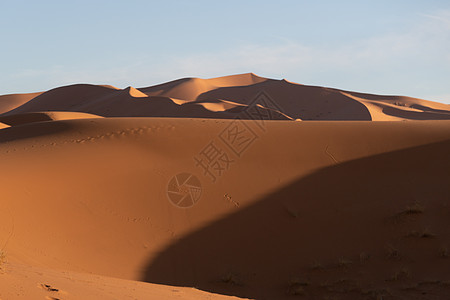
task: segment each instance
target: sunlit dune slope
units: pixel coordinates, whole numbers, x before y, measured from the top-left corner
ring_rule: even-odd
[[[432,278],[444,279],[447,269],[440,262],[439,251],[448,241],[448,220],[444,204],[448,196],[448,178],[449,123],[445,121],[377,122],[312,122],[266,121],[262,125],[251,120],[244,121],[199,119],[103,118],[34,123],[3,129],[0,136],[2,207],[0,214],[0,230],[10,261],[34,265],[172,285],[191,286],[217,293],[254,298],[265,294],[282,299],[291,276],[307,274],[316,260],[328,268],[344,257],[355,263],[362,252],[371,254],[371,262],[346,272],[351,278],[361,271],[373,274],[358,283],[362,289],[370,287],[370,281],[381,288],[394,270],[406,264],[413,274],[410,282]],[[178,207],[171,202],[168,193],[170,179],[181,172],[197,176],[201,186],[201,196],[192,208]],[[252,141],[242,152],[227,136],[234,126],[244,126],[254,133]],[[395,221],[396,215],[416,202],[427,208],[417,221]],[[212,167],[209,171],[201,166],[212,144],[222,152],[222,170]],[[332,267],[328,273],[310,277],[314,290],[322,282],[345,275],[345,269]],[[402,237],[415,230],[431,230],[435,236],[429,243]],[[391,245],[400,249],[405,260],[390,260],[387,248]]]
[[[18,107],[36,97],[40,95],[42,93],[29,93],[27,94],[19,94],[1,95],[0,98],[0,114],[7,112],[17,107]]]
[[[234,119],[243,111],[258,107],[262,114],[273,115],[270,119],[298,120],[371,120],[375,121],[428,120],[450,119],[450,105],[402,96],[384,96],[352,92],[335,89],[297,84],[288,81],[263,78],[250,73],[208,79],[192,78],[185,78],[153,86],[138,89],[131,87],[122,90],[109,86],[99,86],[83,84],[61,87],[46,92],[26,101],[22,99],[21,105],[16,102],[9,104],[6,98],[3,102],[4,111],[7,115],[43,111],[66,111],[83,112],[106,117],[181,117]],[[253,117],[242,114],[238,117],[248,119]]]

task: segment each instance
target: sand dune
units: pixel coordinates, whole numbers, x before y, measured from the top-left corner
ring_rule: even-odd
[[[67,271],[54,270],[41,267],[31,267],[27,265],[8,263],[6,269],[1,273],[0,292],[2,299],[89,299],[155,299],[168,300],[175,299],[198,300],[236,300],[241,298],[208,293],[192,288],[174,287],[120,279],[83,273],[79,273]]]
[[[201,118],[230,119],[238,117],[246,119],[250,117],[246,114],[240,114],[249,106],[220,99],[214,99],[211,101],[199,101],[193,102],[183,99],[171,98],[164,96],[148,96],[135,88],[129,87],[123,90],[118,90],[102,86],[86,85],[74,85],[51,90],[31,100],[23,105],[3,114],[7,116],[45,111],[59,111],[82,112],[95,115],[107,117],[192,117]],[[259,104],[258,109],[271,116],[270,119],[283,120],[292,120],[292,118],[281,112],[271,107],[267,108]]]
[[[74,85],[53,89],[24,102],[19,106],[11,104],[14,108],[5,114],[13,114],[46,111],[72,111],[88,113],[106,117],[175,117],[232,119],[238,117],[247,119],[252,117],[245,114],[239,114],[244,110],[250,110],[258,106],[269,119],[302,120],[371,120],[378,121],[411,120],[431,120],[450,119],[450,106],[443,104],[414,98],[395,96],[382,96],[350,92],[334,89],[296,84],[285,80],[276,80],[259,77],[251,73],[210,79],[190,78],[181,79],[159,85],[138,89],[131,87],[121,90],[110,86]],[[266,98],[257,97],[263,92]],[[6,98],[3,105],[9,102]]]
[[[423,268],[421,261],[432,259],[439,263],[439,247],[444,246],[448,232],[444,215],[440,218],[432,212],[445,203],[449,188],[442,183],[448,182],[448,122],[349,122],[345,123],[273,121],[265,124],[264,132],[252,121],[243,121],[259,135],[254,144],[240,157],[228,153],[233,162],[215,182],[194,160],[211,141],[220,144],[220,134],[233,120],[146,119],[111,119],[107,118],[36,123],[5,129],[1,136],[0,158],[3,162],[0,182],[9,188],[3,192],[4,202],[0,224],[2,232],[13,234],[6,247],[11,260],[23,263],[158,283],[199,287],[204,290],[260,299],[266,294],[282,299],[289,278],[317,261],[328,264],[342,256],[352,260],[361,252],[373,254],[373,263],[367,266],[366,272],[376,272],[379,288],[383,287],[393,268],[402,266],[406,261],[392,262],[381,254],[389,243],[401,244],[402,252],[414,251],[414,259]],[[201,180],[202,196],[198,204],[188,210],[175,207],[167,198],[167,186],[172,176],[183,172],[194,174]],[[416,201],[427,208],[426,219],[395,226],[385,221]],[[439,236],[418,243],[430,244],[423,253],[415,253],[416,246],[402,240],[403,231],[427,229]],[[203,239],[196,236],[218,223],[217,241],[210,235],[201,246],[209,255],[194,246]],[[246,288],[223,281],[229,272],[238,274]],[[413,275],[414,282],[440,275],[431,269],[423,269],[424,273]],[[325,251],[339,237],[343,244],[332,252]],[[336,170],[337,174],[320,181],[321,173]],[[348,176],[350,187],[332,181]],[[264,243],[282,238],[282,243],[274,248]],[[377,269],[383,261],[391,267],[383,272]],[[260,254],[252,259],[246,253],[252,249]],[[343,276],[339,268],[327,276]],[[441,160],[430,165],[429,155]],[[360,182],[352,190],[353,182],[361,176]],[[301,230],[302,226],[312,229],[308,234]],[[357,216],[374,215],[365,221]],[[192,237],[194,244],[182,245]],[[234,226],[248,226],[249,232]],[[326,187],[327,193],[315,194]],[[269,196],[280,192],[284,197]],[[362,243],[350,244],[352,238]],[[248,212],[252,217],[241,219]],[[231,223],[222,229],[222,222]],[[258,234],[259,225],[265,229]],[[345,235],[336,235],[340,229]]]
[[[234,297],[257,299],[291,299],[295,296],[313,299],[444,299],[450,292],[450,223],[450,159],[450,126],[448,105],[407,97],[373,95],[302,85],[244,74],[210,79],[182,79],[152,87],[118,89],[110,86],[76,85],[58,88],[19,101],[13,97],[0,98],[7,112],[0,115],[1,206],[0,213],[0,299],[177,299],[230,299]]]
[[[17,107],[18,107],[36,97],[40,95],[42,93],[30,93],[26,94],[16,94],[4,95],[0,96],[0,114],[3,113],[7,112]]]
[[[449,119],[449,105],[424,100],[415,98],[401,97],[395,96],[391,97],[387,96],[380,96],[356,93],[352,92],[342,92],[342,94],[364,104],[369,110],[374,121],[395,120],[405,120],[409,119],[422,120],[430,120]]]
[[[270,80],[270,79],[260,77],[252,73],[242,74],[209,79],[191,78],[185,78],[154,86],[139,89],[148,95],[157,96],[162,96],[179,98],[188,100],[189,101],[197,101],[200,95],[215,89],[220,88],[238,86],[249,86]]]

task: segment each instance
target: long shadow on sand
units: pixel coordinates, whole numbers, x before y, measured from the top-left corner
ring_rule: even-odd
[[[33,138],[40,136],[50,135],[66,131],[74,127],[69,122],[65,121],[48,121],[46,122],[40,122],[36,123],[24,124],[6,128],[0,130],[0,145],[7,142],[24,139]]]
[[[441,205],[450,199],[450,140],[369,157],[325,168],[298,180],[239,211],[175,242],[148,264],[142,279],[147,282],[181,286],[190,286],[217,293],[260,299],[277,299],[290,298],[294,294],[304,294],[312,299],[338,293],[346,299],[364,299],[364,288],[382,289],[391,284],[390,279],[396,267],[407,266],[418,273],[411,273],[407,280],[418,280],[423,277],[439,278],[449,273],[446,265],[438,262],[438,247],[440,243],[449,244],[450,207],[445,214]],[[408,226],[425,225],[436,235],[417,248],[402,237]],[[412,219],[401,212],[414,203],[420,203],[425,209]]]

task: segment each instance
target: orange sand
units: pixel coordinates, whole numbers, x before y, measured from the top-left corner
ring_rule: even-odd
[[[78,85],[58,88],[27,98],[22,95],[0,96],[0,103],[5,112],[0,115],[0,184],[2,192],[0,215],[0,245],[4,260],[0,265],[0,299],[160,299],[230,299],[236,297],[259,299],[291,299],[295,295],[310,299],[438,299],[450,294],[450,118],[450,105],[407,97],[371,95],[303,85],[245,74],[211,79],[182,79],[151,87],[118,89],[106,86]]]

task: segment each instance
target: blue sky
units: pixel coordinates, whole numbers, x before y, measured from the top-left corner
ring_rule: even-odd
[[[0,75],[0,94],[39,91],[74,83],[110,84],[123,88],[127,86],[143,87],[183,77],[198,77],[205,78],[250,72],[266,77],[288,80],[304,84],[317,85],[371,93],[405,95],[450,103],[450,1],[445,0],[311,1],[195,1],[94,1],[26,1],[0,1],[1,70]]]

